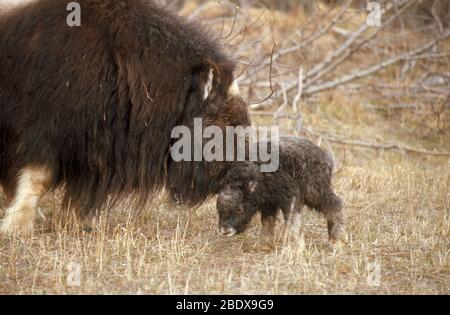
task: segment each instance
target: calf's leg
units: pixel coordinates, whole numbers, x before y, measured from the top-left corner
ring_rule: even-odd
[[[298,197],[293,197],[289,209],[283,209],[283,213],[286,224],[285,239],[292,239],[297,242],[303,245],[303,236],[304,214],[304,208],[303,203]]]
[[[260,234],[260,242],[263,247],[272,247],[273,245],[274,239],[274,235],[276,222],[276,218],[273,216],[261,214],[261,220],[262,226]]]

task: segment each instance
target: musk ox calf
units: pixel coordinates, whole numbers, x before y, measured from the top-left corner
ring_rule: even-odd
[[[279,210],[281,210],[289,228],[294,233],[300,233],[302,228],[303,214],[303,206],[305,205],[316,210],[324,215],[327,220],[328,226],[329,239],[333,243],[340,241],[346,242],[346,238],[341,199],[334,193],[331,182],[333,169],[333,161],[326,152],[308,140],[291,136],[279,138],[279,169],[274,172],[261,173],[257,162],[237,162],[231,166],[224,180],[224,186],[217,198],[217,207],[219,218],[219,230],[221,234],[228,236],[244,232],[255,213],[260,213],[262,223],[261,238],[264,243],[271,242],[273,237],[274,225]]]
[[[205,125],[226,126],[250,125],[246,104],[239,95],[233,76],[235,65],[212,36],[198,26],[159,7],[148,0],[79,0],[81,26],[68,26],[68,1],[52,0],[37,0],[0,11],[0,182],[7,200],[8,207],[0,228],[3,233],[32,231],[36,208],[40,199],[47,191],[62,187],[65,193],[62,209],[73,209],[86,216],[97,212],[109,199],[113,203],[133,193],[142,203],[163,187],[188,204],[197,204],[219,191],[219,182],[227,168],[227,162],[209,163],[202,161],[175,163],[169,154],[172,143],[171,132],[178,125],[192,127],[194,118],[201,117]]]

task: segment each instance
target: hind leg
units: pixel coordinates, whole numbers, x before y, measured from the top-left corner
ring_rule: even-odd
[[[52,178],[51,172],[48,168],[41,166],[27,166],[20,170],[17,177],[13,197],[8,208],[0,226],[0,232],[5,234],[18,233],[27,234],[32,232],[38,203],[41,198],[48,190],[51,184]]]

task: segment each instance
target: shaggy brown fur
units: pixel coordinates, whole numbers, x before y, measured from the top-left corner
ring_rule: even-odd
[[[81,7],[81,27],[69,27],[66,23],[66,1],[50,0],[39,0],[0,12],[0,183],[9,197],[14,196],[20,171],[28,166],[50,169],[51,182],[48,188],[65,187],[65,204],[74,205],[84,214],[101,207],[110,196],[115,200],[134,192],[143,202],[166,184],[171,193],[181,195],[184,201],[190,204],[197,204],[218,191],[218,180],[227,163],[174,163],[170,160],[171,130],[178,125],[192,126],[194,117],[202,117],[207,124],[224,125],[249,125],[247,106],[240,97],[228,95],[228,90],[233,80],[234,64],[208,34],[195,25],[164,10],[146,0],[79,0]],[[203,99],[205,87],[211,70],[213,74],[212,88],[207,99]]]
[[[333,163],[330,157],[320,148],[308,140],[297,137],[280,137],[280,144],[279,169],[272,173],[261,173],[259,163],[245,162],[235,163],[228,172],[225,178],[225,185],[218,197],[217,204],[220,231],[227,236],[243,232],[255,214],[260,211],[263,224],[262,233],[272,232],[274,220],[280,209],[283,213],[285,220],[295,229],[301,229],[302,209],[304,205],[314,209],[323,214],[327,218],[330,241],[345,240],[344,221],[342,211],[342,201],[333,191],[331,183],[333,167]]]

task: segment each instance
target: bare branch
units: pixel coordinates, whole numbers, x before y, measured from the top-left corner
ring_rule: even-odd
[[[331,136],[325,136],[320,134],[309,128],[307,128],[308,132],[314,135],[319,136],[323,138],[328,141],[344,145],[354,146],[374,149],[391,150],[399,150],[403,152],[408,152],[427,155],[436,156],[446,156],[444,157],[450,156],[450,152],[442,152],[425,150],[397,144],[386,144],[372,143],[363,141],[355,140],[349,140],[335,137]]]
[[[276,61],[280,58],[286,55],[297,51],[307,46],[321,37],[328,32],[331,28],[337,24],[348,7],[352,1],[348,0],[333,18],[329,24],[319,30],[319,31],[312,34],[300,43],[291,47],[285,48],[281,50],[275,54],[270,56],[272,61]],[[258,73],[267,67],[267,63],[262,63],[258,68],[253,71],[252,76]],[[295,38],[296,34],[295,32],[293,35],[288,38],[288,41],[291,41],[294,36]],[[247,76],[244,80],[249,78]],[[310,21],[308,18],[308,22]]]
[[[381,26],[377,28],[371,35],[357,43],[351,49],[350,46],[354,41],[354,40],[361,36],[367,28],[367,22],[355,33],[337,50],[328,58],[323,62],[307,73],[305,81],[307,81],[306,85],[310,85],[315,82],[321,78],[326,74],[332,71],[345,61],[349,59],[353,54],[366,44],[376,38],[380,31],[391,23],[402,13],[409,7],[414,3],[414,0],[405,3],[401,9],[395,11],[395,13]],[[389,11],[388,7],[385,11]],[[312,78],[310,77],[315,76]]]
[[[309,95],[331,89],[344,84],[354,81],[354,80],[363,78],[376,73],[388,67],[389,66],[401,61],[408,60],[411,58],[418,58],[424,52],[428,50],[434,46],[439,42],[449,37],[450,37],[450,31],[448,31],[443,34],[437,38],[416,49],[412,51],[408,52],[386,59],[381,62],[369,67],[365,69],[361,69],[357,70],[350,74],[342,77],[335,80],[328,81],[324,83],[313,86],[307,87],[304,91],[304,95]]]

